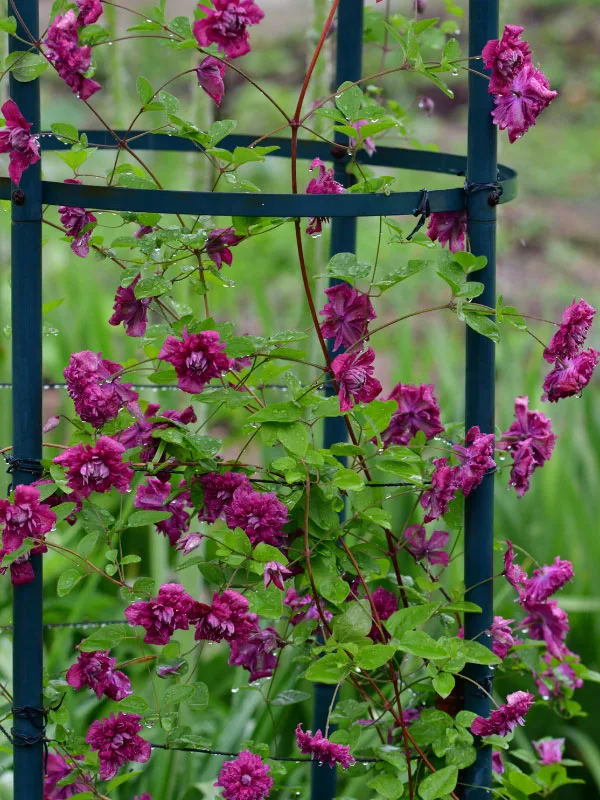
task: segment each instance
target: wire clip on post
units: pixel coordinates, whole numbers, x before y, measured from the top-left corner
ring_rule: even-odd
[[[422,195],[418,206],[413,210],[413,216],[420,218],[417,224],[411,233],[406,238],[407,241],[411,241],[414,236],[423,226],[431,213],[429,194],[429,190],[425,189],[421,189]]]

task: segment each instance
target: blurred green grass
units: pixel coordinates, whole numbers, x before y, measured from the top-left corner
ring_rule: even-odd
[[[535,53],[561,95],[526,138],[511,147],[503,140],[500,159],[519,170],[520,197],[500,212],[499,245],[499,291],[525,313],[556,319],[576,294],[597,306],[600,281],[596,264],[600,233],[597,216],[600,188],[597,178],[600,161],[600,68],[596,57],[600,28],[598,0],[503,2],[503,20],[524,24]],[[600,385],[596,379],[581,398],[545,408],[559,437],[553,460],[535,474],[530,492],[521,500],[506,489],[506,476],[499,477],[497,492],[497,538],[510,537],[545,563],[558,554],[573,561],[577,577],[560,600],[571,615],[570,646],[591,669],[600,669],[600,586],[598,582],[600,497],[598,486],[600,459]],[[44,340],[44,375],[50,381],[58,381],[72,351],[84,349],[98,350],[119,361],[135,354],[135,343],[107,324],[118,275],[117,265],[94,258],[78,259],[51,233],[44,247],[44,301],[64,298],[62,305],[47,315],[48,333]],[[298,294],[299,279],[291,228],[285,225],[265,239],[260,237],[236,249],[233,267],[226,272],[238,287],[212,291],[210,301],[216,319],[235,319],[240,333],[309,326],[307,311]],[[462,416],[463,332],[450,316],[430,315],[392,328],[373,342],[378,354],[378,374],[387,392],[397,381],[434,381],[446,422]],[[245,738],[268,740],[272,725],[258,692],[244,690],[245,678],[224,669],[225,655],[219,648],[207,649],[199,673],[212,689],[210,711],[194,721],[218,749],[236,749]],[[142,778],[113,794],[118,799],[149,790],[155,800],[211,798],[219,759],[180,753],[157,753]],[[165,79],[165,59],[154,58],[155,48],[149,45],[104,48],[99,71],[104,88],[97,104],[114,124],[128,123],[126,108],[135,106],[135,76],[141,72],[156,85]],[[583,798],[600,797],[600,736],[596,722],[600,711],[600,697],[592,683],[577,695],[590,716],[561,724],[542,709],[528,720],[528,731],[539,737],[551,730],[568,737],[568,755],[585,762],[588,787],[569,787],[562,797]],[[514,396],[528,393],[533,407],[538,407],[544,370],[539,344],[516,331],[508,331],[498,349],[498,427],[510,425]],[[263,32],[263,45],[247,58],[243,66],[288,107],[293,103],[306,52],[305,30],[279,30],[276,37]],[[113,617],[123,612],[119,600],[93,579],[87,580],[74,605],[57,599],[52,586],[65,564],[51,553],[45,559],[48,588],[45,617],[50,621]],[[420,138],[455,152],[465,152],[465,80],[457,79],[457,103],[452,105],[436,94],[437,112],[430,120],[411,110]],[[277,115],[247,86],[233,80],[220,116],[238,118],[240,131],[259,134],[280,124]],[[444,293],[439,281],[427,272],[386,294],[376,309],[381,319],[433,304]],[[44,82],[44,125],[67,120],[81,127],[93,127],[94,121],[57,80]],[[168,187],[199,187],[205,180],[205,163],[196,155],[149,158]],[[127,546],[147,554],[154,578],[172,577],[174,562],[164,540],[148,531]],[[68,665],[63,660],[80,638],[73,630],[47,634],[47,672],[54,677]],[[290,165],[273,158],[266,170],[250,168],[246,174],[265,190],[287,191]],[[4,272],[0,288],[4,326],[9,326],[9,218],[5,210],[0,217],[0,263]],[[288,751],[293,724],[303,715],[309,721],[309,702],[297,707],[276,709],[281,752]],[[212,112],[191,79],[174,90],[185,101],[187,114],[201,120]],[[362,220],[359,227],[359,255],[372,259],[377,245],[378,220]],[[410,248],[388,245],[384,236],[379,268],[384,272],[414,256]],[[438,176],[398,173],[397,190],[451,184]],[[411,78],[403,76],[386,79],[386,91],[406,103],[413,94]],[[321,239],[308,246],[312,275],[323,272],[327,242]],[[83,729],[100,711],[95,701],[80,695],[75,706]],[[236,441],[236,417],[217,416],[212,426],[227,443]],[[2,444],[10,441],[10,391],[2,391],[0,410]],[[71,409],[62,392],[46,392],[45,415]],[[55,155],[44,159],[45,177],[61,180],[68,174]],[[9,329],[0,343],[0,380],[9,379]],[[10,673],[10,646],[5,636],[0,641],[0,676]],[[5,581],[1,587],[0,622],[10,620],[9,592]],[[177,574],[195,594],[202,590],[199,576],[190,570]],[[289,776],[289,793],[306,788],[302,767]],[[511,617],[511,597],[501,591],[498,612]],[[7,774],[0,777],[0,800],[10,797]],[[110,227],[120,224],[117,215],[101,214],[101,224]],[[361,796],[353,778],[344,788],[345,797]],[[189,67],[189,56],[177,54],[172,69]],[[299,668],[285,663],[280,685]],[[378,54],[367,54],[365,72],[379,61]],[[157,398],[168,406],[175,396],[164,391]],[[201,297],[180,296],[200,309]],[[111,158],[106,154],[99,163],[107,170]],[[591,343],[600,348],[597,333]],[[301,680],[296,688],[311,688]]]

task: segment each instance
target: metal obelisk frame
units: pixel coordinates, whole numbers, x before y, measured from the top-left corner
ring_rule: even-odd
[[[360,80],[362,68],[363,0],[348,0],[340,3],[338,14],[335,72],[335,89],[345,82]],[[330,247],[330,257],[342,252],[356,252],[357,228],[357,217],[337,217],[332,219]],[[336,793],[336,769],[326,765],[314,763],[312,767],[311,800],[332,800]],[[335,696],[336,686],[316,684],[314,688],[313,711],[313,730],[320,729],[325,735],[330,709]],[[343,417],[327,417],[324,423],[323,447],[329,448],[333,443],[345,441],[349,436]],[[345,187],[351,185],[352,177],[346,171],[347,157],[340,147],[340,153],[333,153],[336,158],[334,167],[335,179]],[[329,285],[333,286],[343,282],[332,278]],[[342,143],[345,137],[336,133],[336,140]],[[333,356],[333,342],[329,340],[328,345]],[[333,385],[328,383],[328,393],[333,393]],[[339,517],[345,517],[343,511]]]
[[[90,207],[101,210],[215,215],[331,217],[331,253],[355,252],[357,217],[412,214],[421,199],[421,193],[319,195],[239,194],[99,187],[41,181],[41,162],[25,170],[19,189],[0,177],[0,199],[12,199],[12,324],[14,485],[32,482],[41,457],[42,377],[41,293],[42,289],[42,204]],[[476,276],[486,286],[480,302],[495,306],[495,250],[496,202],[509,202],[516,194],[516,175],[512,170],[496,165],[496,130],[491,122],[492,98],[482,77],[469,73],[469,157],[380,146],[370,159],[361,151],[356,158],[380,166],[467,176],[468,190],[446,189],[429,192],[432,211],[457,211],[467,207],[471,251],[488,258],[488,266]],[[34,582],[14,587],[13,692],[14,796],[16,800],[43,800],[44,750],[42,604],[42,557],[33,555]],[[489,475],[467,499],[465,511],[465,581],[468,599],[482,606],[482,614],[465,614],[465,636],[491,645],[485,633],[492,621],[493,475]],[[494,344],[471,329],[467,329],[466,366],[466,423],[488,433],[494,430]],[[337,31],[336,85],[361,78],[363,0],[340,0]],[[498,0],[471,0],[469,14],[469,55],[479,56],[487,40],[498,37]],[[465,800],[483,800],[491,795],[491,749],[480,749],[476,763],[464,773]],[[487,717],[490,707],[491,675],[486,667],[472,667],[466,675],[486,691],[481,691],[472,682],[464,681],[466,708]],[[21,84],[10,78],[10,94],[36,133],[40,130],[39,80]],[[299,141],[298,158],[334,161],[336,179],[348,187],[351,179],[346,172],[347,157],[323,141]],[[38,40],[38,0],[14,0],[18,34],[22,39]],[[140,137],[129,131],[134,147],[141,150],[197,151],[195,142],[152,134]],[[313,765],[311,800],[331,800],[335,795],[335,770]],[[333,698],[332,686],[316,685],[312,728],[324,731]],[[325,419],[324,447],[345,440],[348,434],[342,417]],[[91,144],[118,147],[123,131],[85,131]],[[276,157],[290,157],[290,140],[271,137],[263,143],[277,145]],[[224,147],[248,146],[256,137],[231,135],[222,142]],[[66,146],[50,136],[40,140],[42,150],[61,150]],[[10,38],[10,50],[29,50],[29,46]]]
[[[498,181],[497,148],[497,128],[492,124],[493,97],[488,91],[487,81],[473,73],[469,73],[468,145],[467,182],[472,188],[467,197],[468,231],[470,246],[473,253],[487,258],[487,267],[477,274],[477,280],[482,281],[486,289],[477,301],[493,308],[496,304],[496,212],[497,194],[488,187]],[[493,621],[493,576],[494,474],[488,474],[480,486],[465,500],[464,573],[467,599],[482,607],[481,614],[465,614],[465,639],[475,639],[491,647],[490,636],[482,633],[490,628]],[[465,414],[466,428],[476,425],[485,433],[494,433],[495,401],[495,344],[468,327],[466,333],[466,353]],[[469,56],[479,56],[488,40],[497,38],[499,15],[498,0],[471,0],[469,10]],[[464,680],[465,708],[487,718],[490,712],[491,673],[488,667],[472,665],[466,675],[485,689],[485,694],[473,683]],[[491,746],[478,751],[477,761],[466,773],[465,800],[479,800],[491,797],[491,751]]]
[[[19,469],[18,462],[26,466],[28,461],[34,463],[41,459],[42,417],[42,311],[41,304],[42,282],[42,202],[41,161],[24,171],[19,188],[12,186],[11,263],[12,361],[13,394],[12,399],[13,455],[17,462],[13,475],[13,486],[32,482],[36,477],[31,471]],[[20,800],[43,800],[44,730],[42,689],[43,669],[42,610],[42,556],[34,555],[31,560],[36,577],[32,583],[13,587],[13,692],[14,798]],[[32,126],[33,133],[40,131],[40,99],[39,80],[21,84],[10,76],[10,94]],[[17,33],[21,38],[38,37],[38,0],[19,0]],[[26,45],[10,37],[10,51],[30,49]]]

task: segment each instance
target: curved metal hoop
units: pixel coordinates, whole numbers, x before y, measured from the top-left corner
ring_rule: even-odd
[[[421,192],[416,191],[369,194],[326,195],[199,192],[81,185],[42,181],[42,204],[76,206],[103,210],[192,214],[208,214],[218,216],[329,217],[363,217],[413,215],[421,200]],[[379,147],[371,159],[362,152],[356,154],[359,161],[375,166],[462,176],[466,175],[467,157],[450,154],[399,148]],[[131,142],[132,149],[151,151],[193,152],[202,149],[190,140],[155,134],[149,134]],[[436,212],[463,210],[466,206],[467,195],[463,187],[429,191],[430,210]],[[327,142],[299,141],[298,158],[310,160],[319,157],[323,160],[335,159],[336,152]],[[516,195],[517,173],[510,168],[500,165],[498,169],[498,184],[502,190],[498,203],[510,202]],[[280,147],[272,156],[291,157],[290,139],[272,137],[263,141],[262,145]],[[86,132],[90,145],[119,146],[108,132],[90,130]],[[223,140],[222,145],[230,149],[251,144],[256,139],[252,136],[232,135]],[[63,150],[68,147],[52,135],[43,135],[40,142],[43,151]],[[7,177],[0,180],[0,199],[11,199],[11,184]],[[134,137],[144,131],[116,131],[119,137]]]

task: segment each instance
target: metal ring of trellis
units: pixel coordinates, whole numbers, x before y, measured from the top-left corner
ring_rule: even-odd
[[[91,207],[98,210],[222,215],[332,218],[330,255],[356,250],[356,218],[408,214],[422,217],[430,212],[467,210],[470,247],[474,254],[487,256],[488,266],[477,275],[485,288],[480,302],[495,306],[495,242],[496,204],[509,202],[516,193],[516,173],[496,163],[496,130],[489,117],[494,103],[485,83],[471,72],[469,76],[468,156],[380,147],[368,163],[373,165],[466,177],[465,188],[383,194],[306,195],[187,192],[76,185],[41,180],[41,163],[29,168],[16,192],[7,178],[0,179],[0,199],[12,199],[13,454],[17,465],[41,459],[42,419],[42,336],[41,313],[42,263],[42,205]],[[22,744],[14,750],[14,796],[22,800],[42,800],[44,751],[43,714],[38,715],[43,675],[42,556],[33,555],[34,582],[14,587],[13,616],[13,708],[28,708],[36,713],[15,716],[13,736]],[[482,607],[481,614],[465,613],[465,638],[478,638],[492,623],[493,478],[491,473],[465,501],[465,584],[471,588],[466,597]],[[466,424],[488,432],[494,428],[494,343],[467,328]],[[363,0],[341,0],[338,13],[336,83],[360,81],[362,66]],[[469,57],[479,57],[487,41],[498,37],[499,0],[473,0],[469,4]],[[476,762],[464,772],[464,799],[479,800],[490,797],[491,773],[491,748],[480,748]],[[297,158],[334,160],[336,181],[349,186],[345,152],[324,142],[300,141]],[[40,129],[40,105],[39,82],[17,83],[11,74],[11,94],[37,133]],[[487,668],[474,666],[468,670],[469,683],[465,683],[465,707],[486,717],[490,709],[489,695],[478,690],[490,680]],[[138,150],[195,151],[198,146],[185,140],[150,133],[130,144]],[[313,762],[311,800],[331,800],[335,794],[335,771]],[[14,0],[19,19],[18,32],[39,36],[38,0]],[[324,728],[335,687],[316,684],[313,727]],[[325,423],[324,446],[345,440],[342,418],[328,418]],[[110,134],[100,131],[87,131],[90,144],[120,145]],[[263,144],[280,146],[274,155],[289,158],[292,149],[288,139],[268,139]],[[63,145],[51,136],[41,138],[41,151],[63,149]],[[247,146],[253,139],[248,136],[230,136],[223,142],[227,146]],[[15,483],[31,483],[32,475],[16,467],[13,474]],[[11,51],[27,49],[23,41],[10,39]]]

